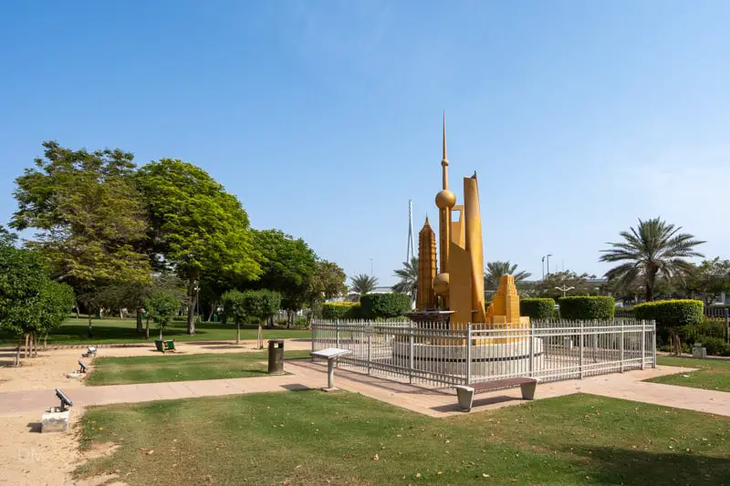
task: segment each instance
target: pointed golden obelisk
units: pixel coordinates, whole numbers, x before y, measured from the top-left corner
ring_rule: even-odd
[[[419,233],[418,254],[418,272],[417,295],[417,310],[435,309],[437,305],[436,298],[432,285],[433,280],[436,276],[437,265],[436,264],[436,245],[435,234],[429,223],[427,216],[423,227]]]

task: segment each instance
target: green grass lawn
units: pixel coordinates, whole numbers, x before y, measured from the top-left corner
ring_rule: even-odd
[[[70,318],[48,337],[48,344],[101,344],[145,342],[144,335],[136,334],[136,323],[134,319],[124,319],[110,318],[93,320],[93,338],[88,337],[88,321],[84,318],[78,319]],[[205,322],[196,326],[196,334],[191,336],[186,333],[186,323],[182,321],[174,321],[170,327],[164,330],[163,338],[171,338],[177,341],[235,341],[235,326],[218,322]],[[264,339],[297,338],[311,338],[311,330],[276,328],[270,330],[264,329]],[[0,331],[0,345],[17,345],[17,338],[12,334]],[[257,330],[253,325],[241,330],[241,339],[256,339]],[[150,343],[158,337],[158,330],[151,323],[150,332]]]
[[[185,484],[245,485],[510,485],[515,484],[538,485],[730,485],[730,418],[588,395],[574,395],[538,401],[490,412],[477,413],[444,419],[433,419],[355,394],[301,391],[92,407],[83,417],[81,441],[83,448],[110,443],[120,446],[110,455],[91,460],[76,471],[81,478],[115,471],[126,484],[163,486]]]
[[[93,372],[88,375],[86,383],[92,386],[143,383],[239,378],[267,375],[267,365],[260,362],[268,360],[268,352],[257,352],[177,355],[171,354],[134,357],[100,357],[95,359]],[[309,351],[285,351],[285,358],[309,357]]]
[[[666,384],[720,391],[730,392],[730,361],[724,360],[704,360],[688,358],[672,357],[661,356],[657,358],[658,365],[673,366],[677,366],[689,368],[698,368],[697,372],[682,373],[654,378],[646,381]]]

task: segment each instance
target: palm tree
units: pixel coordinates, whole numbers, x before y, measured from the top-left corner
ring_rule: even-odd
[[[394,271],[394,276],[399,277],[399,282],[391,288],[395,292],[409,295],[412,302],[415,302],[417,291],[418,269],[418,258],[413,256],[409,262],[403,262],[403,268]]]
[[[682,278],[692,270],[692,264],[683,259],[693,257],[702,257],[703,255],[694,250],[694,247],[705,242],[694,239],[693,235],[679,232],[682,228],[667,223],[659,218],[644,221],[640,220],[637,229],[630,228],[630,232],[625,231],[620,233],[625,241],[610,244],[611,248],[602,251],[601,262],[625,262],[609,270],[605,275],[610,280],[617,279],[621,285],[628,285],[638,280],[643,286],[646,300],[651,301],[654,296],[654,288],[659,275],[668,281],[677,277]]]
[[[509,261],[496,261],[492,262],[488,262],[484,276],[484,286],[485,290],[495,290],[498,288],[500,277],[504,275],[512,275],[514,278],[516,283],[520,282],[531,276],[531,273],[524,271],[516,272],[518,264],[511,265]]]
[[[373,291],[377,285],[378,281],[376,277],[364,274],[359,274],[352,278],[352,283],[351,290],[361,295],[367,294]]]

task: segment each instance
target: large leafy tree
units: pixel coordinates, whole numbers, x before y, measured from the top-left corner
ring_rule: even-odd
[[[411,302],[415,302],[417,293],[418,275],[418,257],[412,257],[410,261],[404,262],[402,268],[394,270],[394,275],[400,280],[391,288],[395,292],[405,294],[409,296]]]
[[[687,290],[693,293],[700,293],[704,298],[705,304],[709,306],[714,301],[723,293],[730,292],[730,260],[722,260],[718,257],[711,260],[705,260],[692,269],[687,279]]]
[[[351,290],[357,293],[362,296],[372,292],[378,284],[378,280],[376,277],[365,274],[358,274],[352,278]]]
[[[346,276],[344,270],[335,263],[322,259],[318,259],[315,263],[314,273],[310,281],[310,285],[308,291],[308,295],[310,310],[309,317],[320,316],[321,306],[324,300],[334,298],[343,295],[347,293]]]
[[[20,230],[32,228],[37,230],[36,239],[28,243],[29,247],[40,250],[48,259],[54,280],[65,281],[77,286],[109,281],[143,281],[149,278],[149,257],[139,250],[146,236],[147,224],[142,200],[133,180],[135,167],[132,154],[118,150],[73,150],[62,147],[55,141],[43,142],[44,157],[35,160],[35,167],[27,169],[16,181],[17,187],[14,193],[19,208],[13,215],[11,226]]]
[[[150,237],[154,251],[163,256],[165,262],[174,268],[187,283],[188,333],[195,334],[194,309],[196,291],[202,271],[231,273],[242,278],[254,279],[260,274],[260,267],[257,261],[247,214],[236,197],[230,194],[204,170],[190,163],[171,159],[162,159],[142,167],[137,173],[137,182],[145,200],[150,221]]]
[[[572,271],[566,270],[567,271],[555,272],[548,274],[540,281],[533,283],[532,290],[538,297],[549,297],[556,300],[564,295],[588,295],[596,293],[596,286],[589,282],[590,277],[587,273],[579,274]],[[559,290],[558,287],[566,291]]]
[[[685,259],[704,256],[695,250],[695,247],[703,243],[690,234],[680,232],[682,228],[665,222],[658,217],[644,221],[640,220],[637,227],[620,233],[624,241],[609,243],[611,247],[602,251],[600,262],[621,263],[604,274],[610,280],[617,279],[621,282],[628,284],[637,280],[642,282],[645,297],[648,302],[653,299],[657,278],[662,277],[668,281],[677,278],[683,278],[692,271],[692,264]]]
[[[301,309],[307,300],[317,266],[317,257],[314,251],[301,239],[295,239],[279,230],[253,230],[254,238],[259,255],[262,273],[258,281],[251,283],[251,287],[259,289],[269,289],[280,293],[282,299],[281,303],[282,307],[290,312],[290,321],[293,312]]]
[[[488,262],[486,268],[484,275],[484,286],[485,290],[496,290],[498,287],[500,278],[504,275],[511,275],[514,277],[516,284],[525,280],[531,276],[530,272],[522,271],[517,271],[518,264],[512,264],[508,261],[495,261],[493,262]]]
[[[35,337],[39,334],[45,335],[54,328],[61,325],[73,304],[73,294],[70,286],[51,281],[49,277],[45,259],[36,251],[14,248],[13,239],[7,232],[0,232],[4,234],[0,241],[0,327],[21,337]],[[18,364],[21,346],[19,343],[16,361]]]

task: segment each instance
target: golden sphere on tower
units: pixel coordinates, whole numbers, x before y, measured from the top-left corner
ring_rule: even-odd
[[[456,202],[456,197],[454,193],[449,190],[445,189],[437,193],[435,200],[436,206],[440,209],[453,208]]]
[[[433,288],[435,293],[439,296],[445,296],[449,294],[449,273],[441,273],[436,276],[433,281]]]

